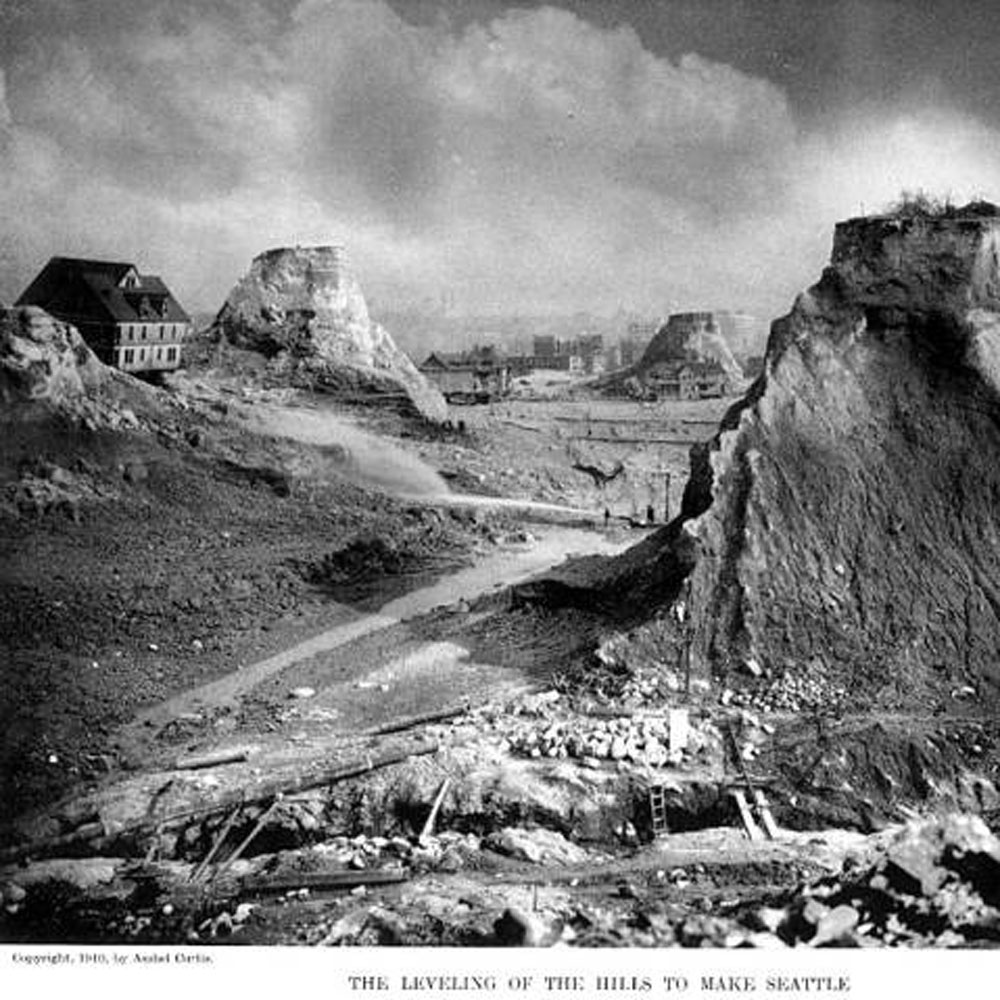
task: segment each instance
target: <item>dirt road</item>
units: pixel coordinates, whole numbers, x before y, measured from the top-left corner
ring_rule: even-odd
[[[616,554],[635,541],[634,535],[612,536],[576,528],[546,528],[538,538],[526,543],[507,545],[472,565],[387,603],[373,613],[361,613],[343,604],[332,605],[327,628],[271,656],[240,668],[214,681],[183,692],[143,711],[124,728],[119,738],[134,754],[177,719],[200,719],[238,711],[248,699],[279,705],[296,688],[311,688],[316,694],[307,698],[312,718],[323,721],[323,729],[339,729],[359,716],[390,716],[396,711],[424,711],[438,699],[470,694],[488,675],[493,691],[512,679],[488,664],[469,664],[469,650],[457,644],[423,639],[407,623],[444,606],[453,606],[522,581],[575,555]]]

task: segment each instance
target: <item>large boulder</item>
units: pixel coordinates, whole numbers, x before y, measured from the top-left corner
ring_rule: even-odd
[[[37,306],[0,306],[0,421],[20,421],[58,417],[92,430],[100,429],[123,430],[149,429],[158,423],[164,412],[165,398],[152,387],[100,361],[74,326],[57,319]]]
[[[878,217],[853,219],[836,227],[832,260],[819,282],[797,299],[790,314],[772,324],[764,374],[727,416],[716,439],[694,453],[681,523],[665,536],[661,558],[690,565],[688,604],[693,666],[722,675],[751,660],[776,674],[807,668],[842,690],[877,692],[884,704],[913,704],[946,690],[997,694],[1000,610],[1000,219],[980,205],[936,217]]]
[[[287,368],[289,376],[347,394],[407,401],[426,418],[441,420],[447,414],[443,396],[427,382],[382,326],[371,320],[360,286],[345,264],[341,247],[325,246],[272,249],[254,258],[249,273],[235,285],[215,320],[215,328],[230,344],[267,354],[278,368]]]
[[[8,307],[0,305],[0,402],[7,405],[28,402],[44,401],[58,405],[91,392],[106,381],[107,369],[96,357],[73,326],[56,319],[40,308],[33,306]]]

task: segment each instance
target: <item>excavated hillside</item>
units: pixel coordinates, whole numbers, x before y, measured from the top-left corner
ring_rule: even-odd
[[[798,297],[790,313],[772,324],[764,373],[726,416],[713,440],[694,449],[680,517],[610,564],[584,564],[533,582],[525,600],[551,605],[624,606],[656,619],[670,648],[688,648],[691,675],[776,696],[796,678],[807,677],[816,707],[917,711],[1000,702],[1000,675],[995,656],[1000,629],[1000,209],[977,204],[937,216],[857,218],[836,226],[832,259],[818,283]],[[673,603],[675,616],[660,616]]]
[[[716,362],[720,365],[733,385],[743,385],[743,373],[712,314],[692,313],[673,314],[660,329],[645,350],[635,370],[640,373],[660,361]]]
[[[272,360],[272,367],[293,381],[359,397],[394,399],[428,419],[443,420],[447,413],[444,398],[431,386],[381,325],[371,320],[358,280],[348,269],[340,246],[277,248],[256,256],[248,273],[233,288],[215,320],[214,330],[231,344],[262,353]]]
[[[682,570],[691,567],[687,596],[693,669],[723,677],[750,662],[771,677],[804,667],[885,707],[929,705],[940,695],[976,694],[993,701],[1000,679],[995,654],[1000,638],[1000,279],[1000,219],[990,206],[971,206],[943,217],[863,217],[837,225],[831,263],[822,276],[772,328],[764,374],[727,416],[715,440],[694,454],[682,518],[637,558],[648,569],[658,562],[658,580],[678,582]]]

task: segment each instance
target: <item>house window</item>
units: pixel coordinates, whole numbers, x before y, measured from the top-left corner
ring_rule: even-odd
[[[177,349],[174,347],[169,347],[167,353],[167,360],[171,362],[175,360],[177,355]]]
[[[141,338],[144,342],[147,338],[148,329],[146,325],[141,326]]]
[[[130,349],[126,349],[124,352],[124,362],[127,364],[131,364],[134,360],[134,350]]]
[[[161,360],[162,356],[162,348],[157,347],[159,348],[156,348],[156,358],[157,360]]]
[[[140,349],[139,354],[139,358],[140,362],[145,360],[145,349]]]

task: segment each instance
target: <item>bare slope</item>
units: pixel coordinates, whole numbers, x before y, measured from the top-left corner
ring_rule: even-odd
[[[687,519],[665,557],[693,542],[697,560],[689,582],[694,662],[722,673],[751,656],[771,671],[813,663],[826,675],[857,683],[860,674],[890,702],[911,700],[938,681],[954,687],[998,684],[994,652],[1000,640],[1000,464],[1000,275],[997,261],[1000,219],[971,213],[941,218],[865,218],[837,225],[831,266],[772,328],[765,373],[745,399],[733,409],[710,448],[695,456],[686,501]]]

